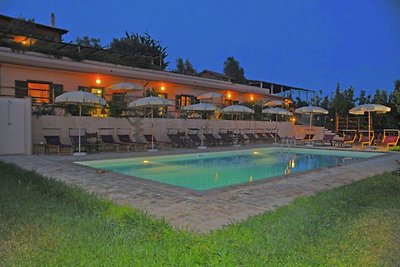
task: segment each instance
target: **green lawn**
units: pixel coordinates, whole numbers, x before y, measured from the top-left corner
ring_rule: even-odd
[[[197,235],[173,229],[165,222],[151,218],[131,208],[116,206],[110,202],[86,193],[79,189],[0,162],[0,266],[195,266],[245,266],[308,265],[346,266],[350,265],[365,266],[389,266],[400,265],[400,178],[389,174],[374,177],[311,197],[301,198],[289,205],[272,212],[254,217],[242,223],[230,226],[207,235]]]

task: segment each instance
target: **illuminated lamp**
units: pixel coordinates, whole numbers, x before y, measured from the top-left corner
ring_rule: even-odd
[[[165,91],[165,86],[161,86],[161,91]]]
[[[96,84],[101,84],[102,80],[101,82],[101,79],[98,78],[95,80]]]

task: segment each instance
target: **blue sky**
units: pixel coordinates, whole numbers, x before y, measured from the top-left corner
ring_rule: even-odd
[[[0,0],[0,13],[8,16],[34,18],[36,22],[50,25],[50,13],[54,12],[56,16],[56,26],[71,31],[64,37],[66,41],[74,40],[78,36],[86,36],[100,38],[103,45],[107,44],[115,37],[122,37],[125,31],[141,33],[148,32],[153,38],[161,41],[163,46],[168,46],[170,68],[174,68],[176,58],[180,57],[189,59],[197,70],[209,69],[222,72],[223,63],[228,56],[234,56],[244,69],[246,78],[262,80],[315,90],[321,90],[326,94],[332,93],[338,81],[343,88],[353,85],[358,93],[362,88],[373,93],[377,87],[392,90],[394,80],[400,79],[400,0],[394,0],[259,0],[237,1],[220,0],[186,1],[171,0],[145,1],[99,1],[9,0]]]

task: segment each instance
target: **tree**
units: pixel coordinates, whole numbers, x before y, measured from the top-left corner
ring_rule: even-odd
[[[184,63],[182,58],[178,58],[176,61],[176,72],[182,74],[194,76],[197,75],[197,71],[195,70],[193,66],[190,62],[189,59],[186,59],[186,60]]]
[[[82,46],[98,48],[102,48],[101,47],[100,39],[96,38],[90,38],[87,36],[82,37],[82,38],[78,36],[75,41],[75,44]]]
[[[190,63],[189,59],[186,59],[185,63],[184,64],[185,73],[183,74],[194,76],[198,73],[197,72],[194,68],[192,64]]]
[[[396,80],[394,83],[394,89],[389,98],[390,104],[389,102],[391,109],[392,109],[390,113],[391,115],[392,128],[400,128],[400,80]]]
[[[245,84],[248,82],[247,81],[244,75],[244,70],[240,65],[238,61],[233,58],[235,57],[228,57],[226,61],[224,63],[224,70],[223,70],[226,75],[236,80],[237,83]]]
[[[163,70],[168,66],[168,62],[165,61],[167,56],[167,48],[161,46],[160,42],[155,40],[147,33],[143,35],[136,33],[129,34],[126,32],[126,36],[120,39],[114,38],[110,45],[110,49],[119,52],[123,53],[124,59],[132,61],[135,66],[139,67],[152,69]]]
[[[366,96],[366,91],[361,89],[360,94],[358,98],[358,105],[366,104],[370,103],[371,99],[371,95]]]
[[[185,74],[185,66],[182,58],[178,58],[176,61],[176,70],[175,70],[176,72],[181,74]]]

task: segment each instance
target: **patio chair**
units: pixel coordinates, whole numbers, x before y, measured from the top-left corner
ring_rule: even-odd
[[[345,146],[351,146],[356,142],[357,138],[357,134],[356,130],[343,130],[343,139],[342,139],[344,147]]]
[[[49,136],[44,136],[46,143],[46,147],[48,152],[50,153],[50,149],[53,148],[56,150],[58,155],[60,155],[63,149],[64,150],[69,150],[71,154],[73,153],[75,148],[73,145],[63,144],[62,144],[59,136],[53,135],[47,135]]]
[[[400,131],[396,129],[384,129],[384,132],[382,141],[380,145],[383,146],[385,146],[387,148],[391,146],[396,146],[400,138]]]
[[[215,137],[214,134],[210,133],[205,133],[203,134],[205,143],[209,146],[215,146],[220,145],[222,141],[220,137],[218,138]]]
[[[85,131],[85,134],[87,142],[94,148],[95,148],[97,152],[99,152],[101,147],[101,143],[98,136],[97,132],[89,132]]]
[[[240,133],[236,133],[235,136],[237,144],[245,144],[247,142],[247,138],[243,135],[245,134],[243,134],[239,132]]]
[[[171,146],[174,147],[185,147],[186,145],[186,140],[181,137],[180,134],[176,133],[168,133],[167,136],[170,140],[171,142]]]
[[[224,144],[229,145],[233,145],[234,141],[233,136],[228,133],[220,132],[218,133],[221,138],[221,143]]]
[[[88,142],[86,135],[81,135],[80,141],[81,147],[84,151],[89,152],[94,151],[98,151],[98,145],[93,143]],[[69,136],[72,144],[75,148],[78,148],[79,146],[79,135],[71,135]]]
[[[198,128],[188,128],[187,137],[187,145],[190,146],[197,146],[201,145],[201,139],[199,135],[200,131],[200,129]]]
[[[260,141],[254,133],[246,133],[246,134],[248,138],[250,143],[255,143]]]
[[[313,142],[314,145],[320,145],[325,146],[325,145],[329,146],[333,146],[333,142],[335,135],[336,134],[324,134],[322,138],[318,139],[315,139]]]
[[[117,134],[117,136],[121,144],[125,144],[129,145],[129,150],[133,148],[136,151],[138,151],[138,147],[141,145],[138,143],[133,141],[130,136],[129,134]]]
[[[168,147],[172,147],[172,144],[170,143],[157,141],[154,135],[152,139],[152,134],[145,134],[143,135],[146,142],[147,148],[148,149],[164,149]],[[153,142],[153,147],[151,147],[151,145]]]
[[[375,137],[374,135],[374,131],[371,131],[369,135],[368,132],[369,131],[360,131],[360,137],[358,141],[358,145],[359,144],[363,147],[365,145],[371,146]]]
[[[120,147],[121,146],[125,145],[126,146],[128,151],[129,151],[129,144],[125,144],[116,142],[111,134],[100,134],[101,144],[102,151],[104,151],[106,147],[112,147],[114,150],[119,151]]]

